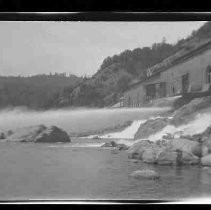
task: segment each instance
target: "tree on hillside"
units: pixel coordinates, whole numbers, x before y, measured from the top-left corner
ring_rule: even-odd
[[[127,89],[128,89],[131,79],[131,77],[127,75],[122,75],[124,76],[120,76],[122,77],[118,80],[117,85],[117,91],[119,92],[123,92]]]

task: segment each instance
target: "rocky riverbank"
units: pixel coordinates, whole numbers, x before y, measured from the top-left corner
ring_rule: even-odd
[[[206,122],[203,122],[203,118],[200,118],[199,113],[210,113],[211,96],[205,96],[207,97],[195,98],[188,103],[170,113],[159,118],[150,119],[141,124],[134,137],[134,143],[131,147],[114,142],[108,143],[102,146],[121,148],[128,150],[128,155],[129,159],[141,161],[151,164],[166,165],[194,165],[211,166],[211,119]],[[197,117],[197,123],[201,122],[205,126],[197,125],[200,129],[192,131],[193,135],[186,135],[188,130],[196,128],[192,127],[193,123]],[[153,141],[149,140],[152,135],[153,137]],[[164,132],[170,130],[170,133]],[[198,132],[198,130],[203,130],[202,132]]]

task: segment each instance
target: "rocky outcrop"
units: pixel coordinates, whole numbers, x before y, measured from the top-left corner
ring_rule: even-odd
[[[155,163],[153,164],[157,163],[158,158],[159,154],[163,151],[163,148],[158,146],[152,146],[154,147],[146,148],[147,149],[143,152],[142,157],[142,161],[146,163]]]
[[[130,147],[124,144],[117,144],[117,148],[121,151],[124,150],[128,150],[129,148]]]
[[[138,170],[133,172],[130,176],[137,179],[150,179],[155,180],[160,178],[160,176],[156,171],[148,169],[143,169],[145,170]]]
[[[47,127],[43,125],[39,125],[37,126],[30,126],[21,128],[14,131],[13,134],[10,135],[4,140],[9,141],[26,142],[43,143],[47,143],[66,142],[71,142],[71,141],[67,133],[61,129],[55,126]]]
[[[101,147],[114,147],[121,151],[122,150],[128,150],[129,148],[130,147],[124,144],[119,144],[114,141],[112,141],[104,143]]]
[[[134,139],[144,139],[148,137],[153,134],[157,133],[157,132],[162,130],[163,128],[169,124],[169,119],[167,118],[158,118],[154,119],[150,119],[145,122],[146,123],[141,124],[139,128],[134,137]]]
[[[104,143],[101,147],[117,147],[117,143],[115,141],[112,141]]]
[[[181,166],[182,165],[194,165],[199,164],[200,160],[199,157],[196,156],[191,153],[183,152],[182,151],[181,159],[177,160],[180,161]]]
[[[146,163],[156,164],[163,165],[185,165],[198,164],[201,153],[199,153],[199,143],[197,142],[192,141],[183,139],[173,139],[173,140],[159,145],[155,143],[145,140],[140,141],[131,146],[128,151],[128,157],[132,159],[137,159],[142,161]]]
[[[16,129],[17,130],[13,131],[13,134],[7,137],[6,140],[9,141],[26,142],[35,142],[35,140],[36,136],[37,136],[47,128],[47,127],[43,125],[39,125],[37,126],[28,126]]]
[[[211,102],[211,96],[206,96],[208,97],[196,98],[192,100],[187,104],[183,106],[177,110],[175,111],[174,116],[170,123],[176,126],[178,126],[182,124],[185,124],[189,122],[194,119],[197,113],[197,111],[204,109],[210,106]]]
[[[207,155],[202,158],[201,159],[201,164],[204,166],[211,166],[211,154]]]
[[[128,153],[128,157],[132,159],[140,159],[141,161],[143,153],[147,148],[148,148],[152,147],[153,143],[153,142],[148,141],[150,140],[143,140],[141,141],[140,141],[134,144],[129,148]]]
[[[191,165],[198,164],[200,159],[191,153],[186,152],[179,150],[164,150],[166,151],[161,152],[158,157],[157,162],[160,165]]]
[[[97,135],[95,136],[93,136],[92,139],[99,140],[101,138]]]
[[[157,163],[160,165],[177,165],[177,157],[178,153],[175,151],[170,150],[168,151],[169,150],[164,150],[164,151],[160,153],[157,159]]]
[[[202,148],[200,144],[199,143],[199,142],[192,141],[187,139],[177,138],[179,139],[174,139],[170,141],[169,142],[169,146],[170,146],[172,150],[179,150],[183,152],[190,153],[191,153],[199,157],[203,156],[202,155]]]
[[[47,128],[38,135],[37,135],[35,139],[35,143],[50,143],[63,142],[63,143],[67,142],[71,142],[71,141],[67,133],[61,129],[55,126],[52,126]]]

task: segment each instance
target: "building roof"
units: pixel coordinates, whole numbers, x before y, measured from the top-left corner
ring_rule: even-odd
[[[183,63],[190,58],[191,58],[211,48],[211,39],[206,39],[206,40],[202,42],[201,41],[199,45],[192,46],[192,49],[187,52],[188,51],[180,51],[173,55],[165,59],[161,62],[145,70],[147,74],[147,77],[142,79],[135,83],[131,85],[130,86],[125,92],[126,92],[134,88],[140,84],[144,82],[154,78],[154,77],[159,75],[162,72],[167,70],[176,65],[182,64]]]

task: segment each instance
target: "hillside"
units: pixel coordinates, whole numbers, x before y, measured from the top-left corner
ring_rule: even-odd
[[[57,103],[63,106],[95,106],[100,107],[109,106],[114,104],[118,102],[123,92],[127,89],[129,85],[137,81],[146,77],[146,69],[153,66],[158,63],[170,56],[174,57],[174,54],[182,54],[192,49],[202,42],[210,38],[211,36],[211,22],[206,22],[201,28],[196,31],[193,31],[191,35],[184,39],[179,40],[176,44],[172,45],[165,42],[165,37],[161,43],[154,43],[151,47],[137,48],[133,50],[126,50],[118,55],[115,55],[111,57],[107,57],[103,62],[99,69],[92,77],[87,79],[74,89],[69,91],[67,91],[65,95],[61,96]]]
[[[24,77],[18,76],[19,77],[11,76],[0,76],[0,108],[4,108],[9,106],[13,107],[14,106],[26,106],[33,109],[43,109],[52,107],[60,95],[61,94],[63,95],[66,90],[70,91],[74,87],[84,80],[74,75],[67,76],[64,74],[59,74],[55,73],[54,75],[37,75],[28,77]]]

